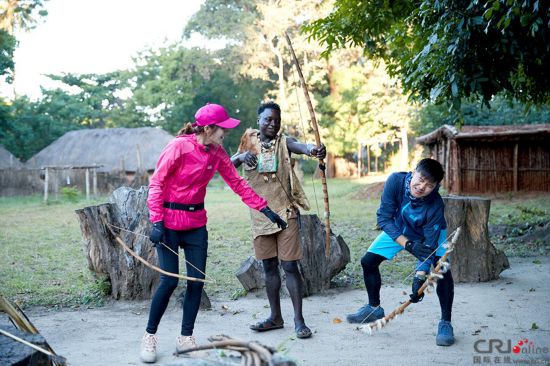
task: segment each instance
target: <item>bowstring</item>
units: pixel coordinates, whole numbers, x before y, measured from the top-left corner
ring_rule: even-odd
[[[304,138],[307,145],[307,139],[306,130],[304,125],[303,118],[301,110],[301,105],[299,100],[299,96],[296,88],[297,82],[295,72],[296,74],[296,66],[297,65],[293,64],[293,70],[292,74],[294,82],[295,87],[294,90],[296,96],[298,109],[300,118],[300,123],[302,130],[304,134]],[[318,203],[315,185],[313,177],[315,175],[313,174],[312,173],[311,178],[312,184],[317,211],[317,216],[320,217],[319,205]]]
[[[150,238],[148,236],[140,233],[134,232],[124,228],[113,225],[109,223],[105,223],[108,225],[119,230],[134,234],[134,235],[143,237],[148,238]],[[201,274],[210,279],[216,284],[216,280],[199,269],[184,257],[183,256],[183,260]],[[158,242],[161,244],[179,258],[181,258],[178,253],[171,248],[166,244],[163,242]]]

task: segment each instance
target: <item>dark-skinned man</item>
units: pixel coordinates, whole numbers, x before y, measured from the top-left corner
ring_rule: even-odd
[[[238,153],[231,158],[233,163],[237,168],[244,163],[246,179],[251,187],[260,195],[268,200],[270,208],[288,222],[288,228],[282,229],[251,211],[252,229],[255,255],[258,260],[262,260],[266,279],[266,290],[271,312],[268,318],[250,326],[252,330],[260,332],[283,328],[284,323],[281,311],[280,296],[281,281],[278,267],[280,262],[286,276],[286,284],[294,309],[295,332],[298,338],[309,338],[312,333],[305,323],[302,312],[302,294],[303,280],[297,264],[302,257],[299,236],[299,207],[308,210],[309,204],[301,186],[293,171],[290,158],[292,153],[324,159],[327,151],[324,146],[317,147],[312,144],[301,143],[294,138],[279,134],[281,126],[281,109],[276,103],[269,102],[260,105],[258,109],[258,130],[246,131]],[[247,140],[248,144],[242,143]]]

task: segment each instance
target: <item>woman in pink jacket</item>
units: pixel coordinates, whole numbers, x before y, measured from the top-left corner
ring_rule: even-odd
[[[204,279],[208,242],[208,236],[206,227],[207,217],[204,207],[204,199],[208,183],[217,171],[231,189],[241,197],[243,202],[251,208],[261,211],[273,222],[285,228],[286,224],[281,218],[267,207],[267,201],[256,194],[238,174],[229,157],[221,145],[227,130],[236,127],[241,121],[229,117],[223,106],[215,104],[207,104],[198,110],[195,116],[196,123],[186,125],[182,133],[167,145],[161,154],[149,186],[148,205],[153,226],[149,238],[156,245],[160,268],[173,274],[179,272],[177,251],[179,247],[183,248],[187,264],[187,276]],[[170,298],[178,283],[178,278],[161,275],[160,284],[153,297],[146,332],[142,340],[141,359],[145,362],[155,362],[158,339],[155,333],[168,304]],[[197,345],[192,335],[195,321],[198,312],[203,286],[202,282],[188,281],[183,306],[183,316],[181,333],[176,340],[176,349],[180,351]]]

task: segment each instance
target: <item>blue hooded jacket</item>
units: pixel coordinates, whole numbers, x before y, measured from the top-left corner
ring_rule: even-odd
[[[444,203],[438,191],[440,186],[438,184],[428,196],[418,199],[411,199],[406,186],[410,180],[412,173],[401,172],[391,174],[388,178],[385,184],[381,199],[381,204],[377,212],[377,224],[394,241],[401,235],[414,242],[422,242],[434,249],[438,247],[438,241],[441,231],[447,228],[444,213]],[[429,268],[430,263],[427,263]]]

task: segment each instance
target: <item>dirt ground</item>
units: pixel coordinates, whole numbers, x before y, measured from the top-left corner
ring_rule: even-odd
[[[314,332],[312,339],[300,340],[294,337],[290,298],[283,298],[283,314],[286,318],[286,328],[260,334],[249,331],[248,325],[268,316],[267,300],[262,293],[253,293],[234,301],[212,301],[213,310],[199,312],[195,332],[200,343],[207,342],[208,336],[222,333],[243,340],[254,340],[283,350],[300,365],[424,365],[428,364],[455,365],[530,362],[529,364],[550,365],[550,313],[548,304],[550,299],[550,258],[511,258],[511,268],[502,273],[500,279],[488,283],[456,284],[453,321],[457,342],[452,347],[439,347],[434,344],[439,314],[438,298],[433,291],[422,303],[410,307],[403,316],[398,317],[383,329],[370,336],[359,331],[356,326],[346,323],[345,316],[362,305],[366,298],[365,290],[338,289],[304,299],[304,310],[307,322]],[[139,365],[139,342],[146,324],[149,302],[113,302],[101,308],[73,310],[29,309],[26,313],[57,353],[67,357],[70,365]],[[175,338],[180,328],[181,308],[174,302],[169,307],[160,325],[158,334],[160,338],[160,358],[157,364],[177,364],[178,359],[173,355]],[[479,354],[474,348],[475,341],[488,339],[510,340],[513,347],[520,339],[529,339],[540,354],[521,354],[492,352]],[[382,305],[388,313],[406,297],[402,293],[408,286],[382,287]],[[211,358],[222,360],[221,354],[215,353]],[[487,347],[487,341],[480,346]]]

